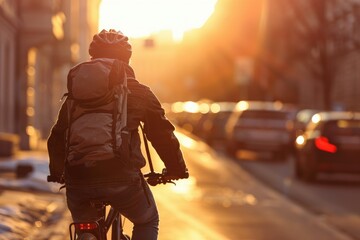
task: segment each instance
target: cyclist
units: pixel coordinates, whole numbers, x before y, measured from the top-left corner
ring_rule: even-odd
[[[90,165],[83,164],[74,166],[67,164],[66,144],[69,125],[67,99],[62,105],[56,122],[52,129],[48,139],[49,167],[50,173],[49,177],[60,183],[65,183],[68,207],[75,222],[88,221],[94,221],[98,219],[98,214],[91,206],[91,200],[98,199],[107,202],[119,209],[121,214],[130,220],[134,225],[132,236],[132,240],[156,240],[158,235],[159,218],[157,207],[150,189],[142,176],[140,171],[146,164],[140,148],[141,144],[138,128],[142,122],[147,137],[164,163],[170,179],[179,179],[188,176],[187,169],[180,147],[179,142],[174,133],[175,128],[166,117],[163,108],[150,88],[138,82],[135,78],[135,74],[129,63],[132,52],[132,48],[126,36],[122,32],[111,29],[109,31],[103,30],[94,36],[89,48],[90,59],[104,58],[117,59],[124,64],[127,76],[129,91],[127,109],[127,129],[129,133],[129,143],[127,151],[129,151],[130,165],[120,165],[118,159],[100,161]]]

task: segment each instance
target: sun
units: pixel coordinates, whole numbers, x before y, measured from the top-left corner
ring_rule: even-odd
[[[185,31],[198,28],[202,26],[210,16],[213,13],[217,0],[101,0],[100,11],[99,30],[112,28],[123,32],[130,37],[136,38],[141,37],[146,37],[160,31],[167,30],[172,31],[173,39],[181,40]]]

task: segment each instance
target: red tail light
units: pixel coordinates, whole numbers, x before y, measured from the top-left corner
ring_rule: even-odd
[[[315,146],[320,150],[332,153],[335,153],[337,151],[337,147],[329,142],[328,138],[321,136],[315,139]]]
[[[98,226],[98,224],[96,223],[76,223],[75,226],[76,229],[81,230],[92,230],[97,228]]]

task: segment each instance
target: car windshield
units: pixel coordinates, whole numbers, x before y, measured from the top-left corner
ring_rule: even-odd
[[[360,136],[360,121],[358,120],[337,120],[333,121],[330,121],[324,124],[324,134],[329,136],[334,135],[356,135]]]

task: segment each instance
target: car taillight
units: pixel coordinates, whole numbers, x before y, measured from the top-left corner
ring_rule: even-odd
[[[81,230],[92,230],[97,228],[98,226],[98,224],[96,223],[77,223],[75,224],[74,224],[76,229]]]
[[[335,153],[337,151],[337,147],[335,145],[330,143],[328,138],[321,136],[315,139],[315,146],[320,150],[332,153]]]

